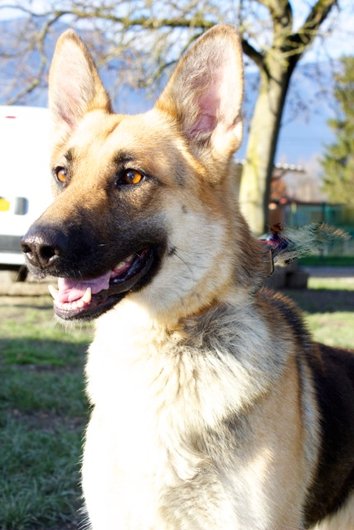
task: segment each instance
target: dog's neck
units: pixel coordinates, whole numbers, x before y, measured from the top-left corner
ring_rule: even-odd
[[[144,399],[152,399],[151,393],[163,400],[164,406],[170,402],[172,409],[179,400],[173,391],[185,393],[184,406],[191,402],[196,403],[198,398],[189,396],[194,387],[197,396],[199,386],[206,386],[212,372],[214,391],[226,396],[232,403],[220,403],[220,410],[228,410],[229,406],[241,410],[255,394],[263,393],[271,387],[273,374],[269,371],[269,363],[277,367],[276,358],[282,351],[281,345],[275,348],[269,339],[268,325],[256,313],[252,300],[237,307],[226,302],[213,307],[203,313],[181,320],[178,328],[172,329],[152,317],[147,309],[128,298],[111,311],[98,320],[95,342],[91,345],[87,370],[89,383],[88,390],[91,401],[98,406],[104,402],[118,404],[127,392],[135,401],[141,397],[139,406],[144,407]],[[210,425],[218,415],[218,403],[197,403],[204,411],[201,418]],[[220,392],[226,385],[230,385],[230,392]],[[260,349],[264,353],[259,357]],[[246,364],[249,370],[243,369]]]

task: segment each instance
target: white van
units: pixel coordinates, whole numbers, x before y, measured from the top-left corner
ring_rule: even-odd
[[[24,268],[24,257],[21,251],[20,241],[33,221],[39,217],[51,201],[50,183],[49,146],[49,121],[48,110],[43,108],[12,106],[0,106],[0,151],[1,155],[0,190],[0,269],[19,271]]]

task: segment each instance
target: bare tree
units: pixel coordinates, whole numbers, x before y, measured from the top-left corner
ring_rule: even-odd
[[[267,219],[266,215],[269,199],[271,178],[282,115],[291,77],[301,57],[312,43],[318,32],[321,25],[335,4],[335,0],[318,0],[311,8],[303,24],[297,31],[293,31],[293,15],[291,3],[286,0],[259,0],[268,10],[271,15],[272,23],[272,39],[268,47],[261,52],[254,49],[250,55],[257,65],[260,72],[260,79],[259,92],[251,123],[247,150],[246,163],[243,170],[240,192],[240,200],[244,214],[251,220],[251,228],[258,234],[265,230]]]
[[[141,69],[135,80],[149,84],[171,65],[189,43],[207,29],[219,22],[226,22],[237,26],[241,34],[244,53],[257,66],[259,73],[258,95],[250,126],[246,160],[244,165],[240,190],[240,200],[243,211],[254,232],[259,234],[266,228],[271,176],[284,106],[293,72],[300,59],[319,34],[320,28],[337,2],[336,0],[309,0],[308,11],[302,23],[295,29],[294,17],[295,1],[283,0],[226,0],[222,3],[217,0],[119,0],[95,0],[88,2],[81,0],[48,0],[42,3],[47,7],[36,12],[33,0],[15,0],[11,3],[0,5],[0,9],[11,9],[24,16],[18,20],[17,42],[9,46],[13,35],[4,40],[0,52],[0,61],[16,62],[22,83],[29,65],[27,57],[36,52],[39,68],[37,72],[28,71],[29,77],[24,87],[16,93],[15,100],[20,100],[43,85],[47,70],[48,44],[60,25],[67,24],[85,31],[95,47],[98,66],[116,67],[118,57],[121,77],[125,82],[130,81],[131,64]]]

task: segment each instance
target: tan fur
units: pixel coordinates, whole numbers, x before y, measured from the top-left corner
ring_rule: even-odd
[[[252,237],[235,201],[231,156],[241,142],[243,79],[240,41],[229,26],[219,26],[202,36],[181,61],[153,110],[138,116],[115,115],[87,49],[72,32],[65,33],[58,44],[50,74],[50,102],[55,129],[52,167],[67,165],[71,171],[55,202],[40,219],[40,225],[70,227],[84,216],[102,246],[112,245],[110,238],[112,222],[119,233],[117,249],[127,233],[133,236],[135,224],[165,233],[166,245],[158,271],[143,288],[127,294],[124,299],[97,319],[95,338],[90,347],[86,369],[87,393],[93,409],[86,435],[83,463],[83,491],[91,530],[304,530],[306,523],[305,508],[318,468],[322,435],[312,362],[317,350],[311,344],[294,307],[284,298],[259,288],[268,270],[268,258],[261,244]],[[132,164],[154,178],[114,199],[114,180],[118,159],[128,153]],[[335,529],[327,525],[318,529]]]
[[[87,367],[88,391],[95,406],[94,421],[101,425],[94,436],[103,436],[104,452],[110,461],[110,467],[128,479],[135,493],[125,493],[121,504],[115,504],[113,521],[119,520],[122,527],[171,528],[266,528],[272,529],[301,528],[301,508],[316,454],[316,445],[307,456],[303,451],[304,443],[310,441],[302,428],[301,406],[298,401],[299,389],[294,362],[282,357],[288,349],[281,340],[275,351],[264,319],[253,305],[211,310],[196,320],[186,321],[184,329],[171,335],[159,330],[139,304],[126,300],[111,313],[101,317]],[[215,495],[221,502],[219,508],[206,505],[213,502],[213,475],[210,471],[211,460],[206,460],[203,433],[206,428],[216,435],[229,416],[238,426],[239,433],[235,442],[217,447],[218,457],[226,468],[221,492],[215,488]],[[84,489],[91,500],[90,484],[94,477],[101,483],[100,494],[105,498],[110,492],[115,500],[123,494],[116,490],[114,477],[100,477],[104,470],[90,469],[96,460],[88,447],[85,458]],[[150,525],[144,509],[135,513],[136,521],[128,524],[129,503],[153,507],[151,495],[159,496],[167,489],[166,506],[162,506],[170,526],[163,520],[157,524],[152,513]],[[114,337],[120,337],[122,355],[117,357],[110,346],[112,340],[112,319],[115,323]],[[199,511],[202,522],[186,522],[189,511]],[[120,465],[116,465],[106,444],[115,446]],[[117,412],[116,404],[123,400],[130,405]],[[110,423],[112,415],[116,417],[117,432]],[[316,410],[313,402],[312,416],[315,424]],[[152,426],[159,416],[158,430]],[[98,527],[111,528],[108,521]],[[146,475],[148,482],[143,485],[141,477]],[[289,465],[292,470],[292,479],[289,484]],[[137,324],[142,333],[134,335]],[[229,501],[233,507],[230,514],[227,508]],[[92,495],[93,505],[97,494],[95,490]],[[121,439],[121,431],[130,435]],[[243,359],[250,365],[243,368]],[[123,464],[119,454],[125,455]],[[262,358],[257,354],[262,348]],[[154,476],[153,484],[148,476]],[[214,351],[220,355],[215,359]]]

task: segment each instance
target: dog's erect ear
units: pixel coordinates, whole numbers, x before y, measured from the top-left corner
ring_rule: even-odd
[[[179,62],[174,73],[156,104],[157,108],[167,113],[176,119],[183,133],[201,155],[211,150],[213,155],[219,157],[229,157],[238,147],[242,138],[242,120],[241,112],[243,93],[243,75],[242,50],[239,37],[232,27],[225,25],[218,25],[203,34],[190,48],[185,55]]]
[[[49,75],[49,106],[56,131],[61,135],[71,131],[88,110],[100,109],[111,110],[110,100],[102,84],[92,57],[84,44],[74,31],[68,29],[58,39]]]

